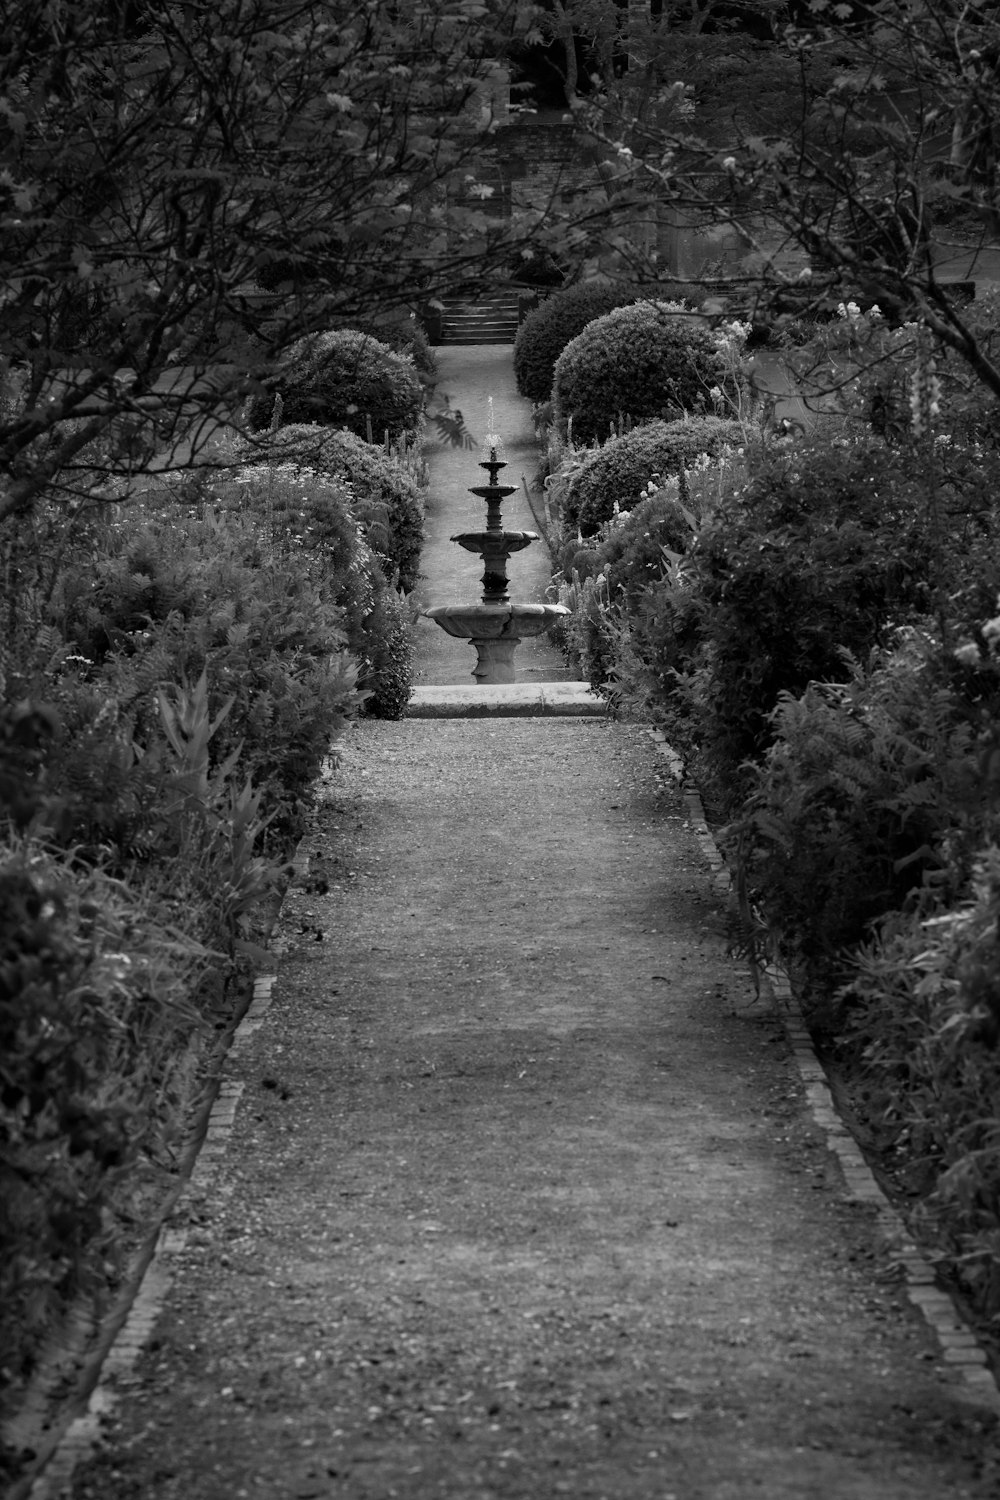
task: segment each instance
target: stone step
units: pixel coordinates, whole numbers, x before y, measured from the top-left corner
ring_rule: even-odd
[[[514,336],[510,334],[488,334],[474,333],[451,335],[444,333],[439,341],[439,346],[459,346],[500,345],[511,346],[514,342]]]
[[[442,327],[440,339],[442,344],[513,344],[517,333],[517,322],[482,322],[455,324],[446,321]]]
[[[494,319],[460,320],[462,321],[448,319],[443,324],[444,333],[461,334],[471,334],[477,332],[488,332],[514,336],[518,326],[516,321]]]
[[[468,332],[453,334],[444,333],[440,340],[440,346],[484,345],[513,346],[514,340],[514,334],[491,332]]]
[[[447,345],[513,344],[519,325],[519,302],[517,293],[502,292],[486,293],[476,299],[466,298],[443,299],[443,307],[439,343]]]
[[[457,303],[444,305],[443,316],[447,317],[456,316],[491,316],[498,315],[518,317],[519,309],[517,302],[497,302],[493,303]]]
[[[518,316],[516,311],[511,312],[499,309],[483,309],[473,312],[456,312],[448,311],[443,316],[443,323],[450,326],[466,325],[475,326],[486,324],[517,324]]]
[[[443,307],[445,315],[458,314],[473,314],[500,311],[516,316],[519,309],[519,298],[515,295],[494,294],[473,300],[457,299],[443,299]]]
[[[604,716],[607,712],[607,702],[591,691],[589,683],[582,681],[560,682],[518,682],[513,684],[424,686],[415,688],[405,710],[409,718],[525,717],[555,716],[568,717]]]

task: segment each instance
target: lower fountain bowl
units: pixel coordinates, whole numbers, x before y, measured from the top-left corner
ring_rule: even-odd
[[[570,612],[565,606],[522,603],[455,605],[440,605],[424,611],[426,617],[434,620],[450,635],[457,638],[473,640],[492,640],[514,637],[519,638],[532,637],[543,633],[558,620],[567,616]]]
[[[479,684],[515,683],[514,651],[522,638],[540,635],[557,621],[569,615],[570,611],[563,605],[507,603],[509,604],[441,605],[424,611],[426,617],[434,620],[451,636],[470,641],[477,653],[477,665],[472,674]]]

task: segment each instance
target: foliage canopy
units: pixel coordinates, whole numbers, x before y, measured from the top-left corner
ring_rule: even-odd
[[[146,0],[97,6],[81,0],[50,7],[17,0],[5,8],[0,63],[0,516],[22,512],[57,480],[70,493],[107,488],[108,474],[127,476],[166,448],[170,461],[186,461],[219,411],[231,412],[268,377],[282,351],[303,335],[412,305],[507,265],[529,238],[536,253],[548,234],[543,210],[508,219],[489,212],[488,189],[476,193],[477,151],[491,136],[496,63],[518,9],[512,0],[400,6],[385,0]]]

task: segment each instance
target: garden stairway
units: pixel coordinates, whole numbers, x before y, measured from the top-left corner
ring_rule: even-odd
[[[512,345],[516,336],[519,323],[519,297],[517,292],[498,291],[484,294],[475,299],[445,298],[440,337],[441,345]]]

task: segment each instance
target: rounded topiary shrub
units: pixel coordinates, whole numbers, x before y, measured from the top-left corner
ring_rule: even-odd
[[[363,527],[368,544],[379,557],[387,577],[408,594],[416,585],[423,542],[424,502],[419,487],[404,466],[384,450],[345,429],[329,429],[314,424],[292,423],[266,436],[266,456],[276,463],[293,463],[344,480],[350,485],[353,512]],[[259,461],[262,446],[242,441],[234,445],[233,457],[238,461]]]
[[[623,416],[637,423],[656,418],[669,418],[710,408],[713,387],[725,388],[726,378],[715,337],[703,319],[676,303],[645,301],[617,309],[593,321],[564,348],[556,363],[553,390],[555,423],[561,435],[581,444],[605,439]]]
[[[394,352],[406,356],[411,359],[425,385],[432,384],[437,374],[437,361],[424,327],[416,318],[402,312],[390,319],[368,322],[359,319],[348,325],[352,331],[362,332],[382,342]]]
[[[417,431],[424,404],[424,389],[413,362],[372,336],[356,330],[341,329],[307,337],[292,346],[277,373],[268,380],[266,390],[251,398],[246,411],[247,423],[257,431],[268,427],[273,419],[276,395],[281,397],[283,423],[309,423],[348,428],[364,438],[370,430],[374,441],[381,443],[387,430],[392,441],[407,438]]]
[[[613,515],[616,503],[620,510],[632,510],[650,479],[664,480],[691,466],[704,454],[714,457],[726,446],[738,446],[745,437],[740,423],[710,415],[677,421],[652,421],[611,440],[587,458],[575,476],[564,501],[563,522],[586,537],[594,534]]]
[[[568,343],[584,330],[587,324],[617,307],[634,300],[637,291],[600,282],[584,282],[570,287],[549,297],[529,314],[518,330],[513,350],[514,372],[519,393],[538,404],[550,399],[556,361]]]
[[[633,303],[651,290],[590,281],[575,284],[549,297],[528,315],[518,331],[513,354],[515,376],[520,393],[536,403],[548,402],[551,396],[556,362],[568,343],[580,334],[590,322],[619,307]],[[700,293],[685,284],[669,283],[657,289],[656,296],[673,301],[688,301],[695,306]]]

